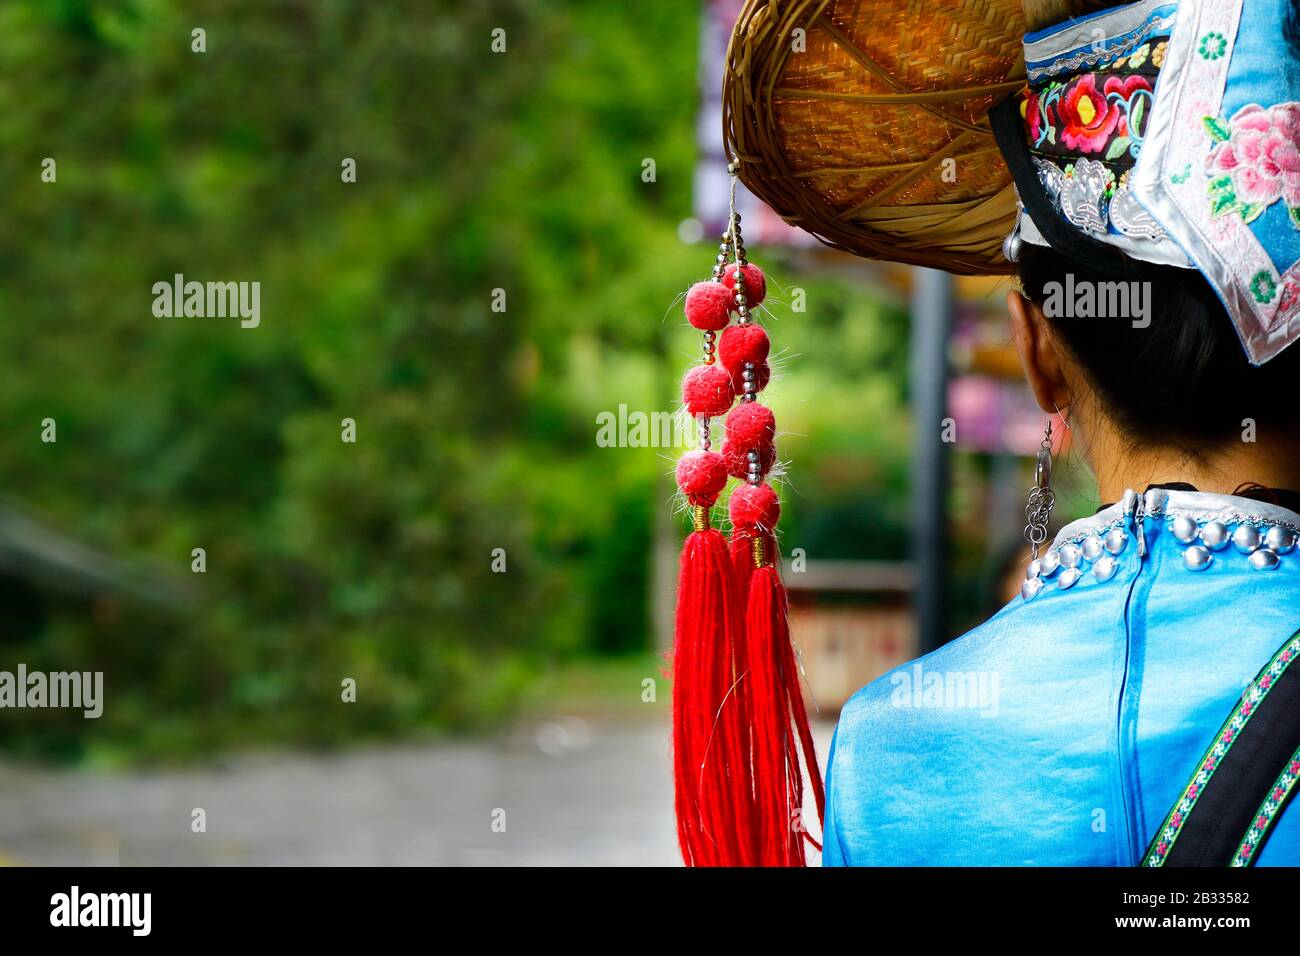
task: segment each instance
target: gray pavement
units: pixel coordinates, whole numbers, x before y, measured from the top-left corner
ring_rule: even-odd
[[[364,749],[322,756],[297,752],[238,756],[197,769],[129,771],[55,770],[0,764],[0,864],[55,865],[677,865],[667,727],[659,723],[603,724],[572,717],[526,725],[498,738]],[[818,727],[819,755],[824,762],[831,726]],[[206,811],[206,832],[192,832],[193,810]]]

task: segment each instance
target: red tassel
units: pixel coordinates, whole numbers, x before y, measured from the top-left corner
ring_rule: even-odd
[[[765,279],[746,259],[734,202],[713,282],[693,287],[687,298],[688,320],[705,331],[704,364],[689,374],[683,391],[688,413],[701,419],[701,450],[686,453],[675,468],[678,486],[694,510],[695,526],[683,547],[673,661],[674,778],[679,842],[686,865],[803,865],[806,831],[801,821],[803,789],[800,749],[812,780],[819,817],[824,814],[824,798],[787,621],[786,596],[773,562],[777,553],[773,533],[780,511],[778,496],[762,479],[775,465],[775,422],[771,411],[754,401],[769,379],[767,334],[752,325],[750,310],[764,298]],[[731,474],[749,479],[732,493],[728,506],[734,529],[730,544],[709,525],[708,514]],[[732,310],[739,323],[724,339],[731,388],[718,398],[714,331],[726,327]],[[709,417],[724,413],[734,393],[743,395],[742,404],[727,414],[723,456],[711,451]],[[729,249],[735,260],[729,273],[723,268]],[[733,295],[717,295],[716,284],[722,283]],[[734,183],[738,165],[728,166]]]
[[[731,560],[737,591],[739,605],[743,610],[747,605],[750,584],[755,568],[753,557],[753,531],[734,526],[729,541]]]
[[[741,616],[744,611],[738,601],[726,541],[718,531],[707,528],[707,509],[697,507],[696,531],[687,538],[682,552],[673,667],[674,678],[673,705],[675,780],[679,843],[687,865],[752,865],[757,861],[750,778],[745,676],[739,666],[745,659]]]
[[[739,595],[746,606],[745,641],[748,654],[748,699],[750,731],[753,744],[752,765],[759,860],[763,866],[804,866],[803,785],[800,757],[801,750],[814,791],[819,817],[824,813],[824,798],[787,619],[787,599],[775,565],[779,557],[773,530],[781,512],[775,491],[765,482],[751,482],[734,489],[728,505],[733,524],[730,553]]]
[[[775,527],[780,513],[779,501],[771,485],[746,483],[738,486],[731,494],[728,504],[728,510],[733,526],[730,542],[732,561],[742,608],[746,605],[750,582],[755,569],[754,537],[761,536],[764,556],[773,556],[777,554],[775,538],[771,530]]]
[[[799,673],[788,628],[787,599],[776,568],[768,563],[752,572],[745,626],[753,681],[750,689],[751,729],[754,742],[754,786],[757,797],[761,866],[804,866],[804,838],[820,850],[820,844],[808,835],[802,821],[803,785],[800,750],[813,788],[819,819],[824,819],[824,794],[799,680]]]

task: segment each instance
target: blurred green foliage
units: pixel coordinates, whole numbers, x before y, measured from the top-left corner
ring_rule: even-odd
[[[0,470],[7,492],[75,538],[198,582],[198,597],[178,612],[57,598],[34,634],[0,623],[0,668],[105,670],[107,706],[98,722],[57,710],[0,719],[0,743],[13,752],[99,759],[184,756],[239,742],[315,743],[480,725],[513,711],[549,660],[587,653],[643,652],[651,646],[648,586],[653,537],[671,497],[671,449],[598,449],[593,438],[600,410],[672,408],[677,377],[699,347],[672,299],[709,270],[712,245],[683,245],[676,225],[691,212],[699,11],[694,0],[529,2],[57,0],[0,6],[0,348],[7,359],[0,399],[7,425]],[[778,317],[773,338],[793,358],[771,394],[795,467],[786,540],[844,556],[901,556],[906,423],[902,410],[903,319],[842,277],[801,276],[810,312]],[[151,285],[178,273],[193,280],[260,281],[262,325],[244,330],[232,319],[153,317]],[[191,548],[207,549],[207,574],[190,575]],[[357,703],[340,703],[342,678],[357,680]],[[39,441],[42,419],[57,420],[58,443]],[[357,443],[340,441],[341,419],[356,419]],[[57,183],[40,181],[43,158],[57,160]],[[356,159],[357,183],[340,181],[343,158]],[[194,28],[206,29],[206,53],[191,52]],[[490,569],[496,548],[506,550],[507,574]],[[506,52],[491,52],[493,29],[505,29]],[[506,312],[491,311],[493,289],[506,290]],[[641,181],[645,157],[656,160],[656,182]],[[777,281],[785,265],[755,252]]]

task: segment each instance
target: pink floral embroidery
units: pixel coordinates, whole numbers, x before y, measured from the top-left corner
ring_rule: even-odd
[[[1274,324],[1294,314],[1300,306],[1300,285],[1295,276],[1289,273],[1283,277],[1282,287],[1275,316]]]
[[[1215,144],[1205,161],[1214,217],[1234,211],[1249,223],[1275,202],[1282,200],[1291,212],[1293,221],[1300,229],[1300,103],[1291,102],[1264,108],[1255,103],[1243,107],[1227,122],[1211,117],[1205,117],[1204,124]]]

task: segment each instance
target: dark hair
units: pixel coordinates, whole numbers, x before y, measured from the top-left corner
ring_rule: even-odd
[[[1258,368],[1250,364],[1227,312],[1209,283],[1195,270],[1141,263],[1137,275],[1121,277],[1097,273],[1046,247],[1025,243],[1020,246],[1018,269],[1023,293],[1045,310],[1053,282],[1061,289],[1122,281],[1147,283],[1150,325],[1140,329],[1124,317],[1082,318],[1048,315],[1054,330],[1084,372],[1105,410],[1130,440],[1180,446],[1192,454],[1241,433],[1244,418],[1254,419],[1261,432],[1270,426],[1293,429],[1300,421],[1300,346],[1294,345]]]

